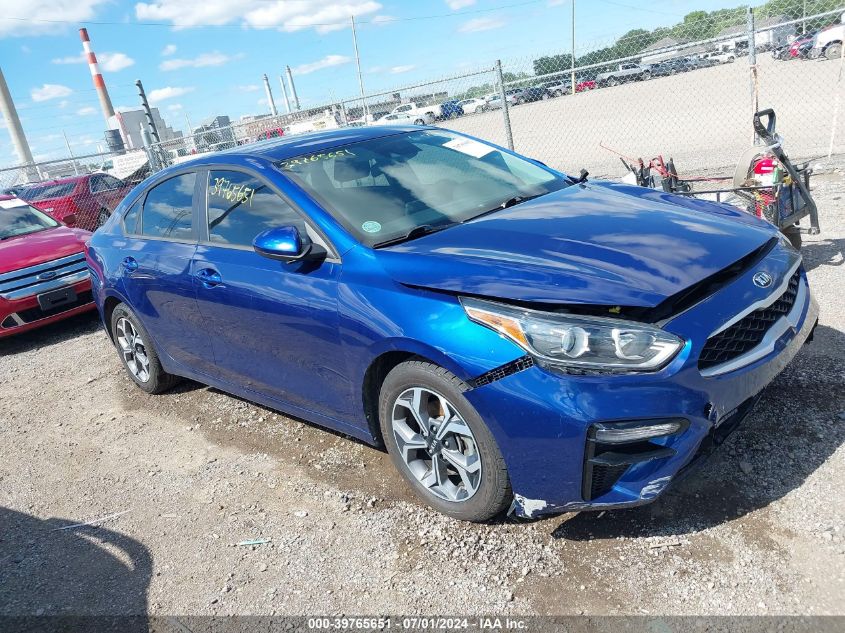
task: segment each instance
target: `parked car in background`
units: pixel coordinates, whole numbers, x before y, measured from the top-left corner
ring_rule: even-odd
[[[5,196],[0,202],[0,338],[30,330],[95,308],[90,288],[90,277],[84,254],[84,244],[91,234],[81,229],[67,227],[45,213],[34,208],[22,200]]]
[[[578,93],[593,90],[597,88],[597,82],[594,80],[581,80],[576,83],[576,93]]]
[[[771,55],[776,59],[788,61],[793,60],[803,60],[809,58],[813,49],[816,32],[804,35],[798,36],[795,40],[788,45],[774,50]]]
[[[475,114],[487,110],[487,106],[488,102],[487,99],[481,98],[473,98],[460,101],[459,104],[466,115],[467,114]]]
[[[114,209],[131,189],[130,185],[108,174],[95,173],[39,183],[25,189],[19,193],[19,197],[61,222],[91,231],[102,225],[108,218]]]
[[[492,110],[501,109],[503,106],[503,101],[500,95],[496,94],[490,96],[487,102],[487,109]]]
[[[273,129],[268,129],[261,132],[257,135],[256,140],[257,141],[267,140],[273,138],[278,138],[284,136],[285,132],[283,128],[271,128]]]
[[[702,59],[710,61],[712,66],[713,65],[732,63],[736,60],[736,54],[732,51],[729,50],[725,51],[716,51],[705,53],[699,57]]]
[[[571,92],[571,82],[566,80],[558,80],[541,83],[541,87],[545,89],[553,97],[557,97],[562,96]]]
[[[436,105],[422,106],[412,102],[408,102],[400,105],[391,110],[390,114],[405,114],[417,120],[422,120],[427,122],[429,120],[436,120],[441,113],[440,107]]]
[[[95,299],[107,333],[130,380],[147,393],[161,393],[186,377],[387,449],[398,471],[419,498],[438,511],[462,520],[485,521],[509,509],[519,517],[635,506],[656,500],[689,464],[725,440],[814,331],[819,316],[799,254],[771,223],[727,205],[611,182],[576,179],[484,141],[434,127],[357,127],[282,139],[196,159],[162,170],[133,191],[86,247]]]
[[[444,102],[439,106],[440,110],[439,119],[452,119],[464,115],[464,111],[459,101],[457,100],[449,100]]]
[[[824,58],[830,60],[839,59],[842,55],[842,46],[845,41],[845,24],[841,24],[832,25],[822,29],[815,34],[811,49],[808,56],[812,59]]]
[[[520,105],[526,103],[534,102],[551,98],[551,94],[544,87],[528,87],[523,89],[516,95],[515,104]]]
[[[635,63],[622,63],[614,70],[597,74],[596,81],[599,86],[605,86],[612,87],[627,82],[645,80],[649,79],[652,75],[651,66],[646,66]]]
[[[651,76],[656,77],[660,77],[673,75],[690,71],[695,68],[686,57],[667,60],[651,66]]]
[[[435,118],[429,113],[417,113],[413,115],[402,113],[392,113],[384,116],[368,125],[392,125],[403,124],[426,125],[430,125],[435,122]]]

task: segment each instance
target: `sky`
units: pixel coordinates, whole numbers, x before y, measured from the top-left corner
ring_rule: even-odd
[[[690,11],[737,6],[742,0],[667,0],[637,8],[638,0],[149,0],[141,3],[122,0],[0,0],[0,62],[36,161],[67,156],[64,135],[77,155],[96,151],[103,142],[105,124],[82,51],[78,28],[86,26],[115,108],[135,109],[140,105],[134,81],[141,78],[151,103],[170,126],[183,131],[214,115],[229,115],[234,121],[243,115],[269,113],[261,75],[268,74],[278,109],[284,111],[278,76],[291,65],[302,108],[360,94],[349,18],[355,15],[363,81],[367,93],[392,90],[489,66],[501,58],[507,70],[531,70],[531,61],[540,55],[570,52],[572,39],[572,8],[575,1],[576,50],[582,53],[610,42],[631,28],[650,28],[674,24]],[[19,164],[6,130],[0,130],[0,166]]]

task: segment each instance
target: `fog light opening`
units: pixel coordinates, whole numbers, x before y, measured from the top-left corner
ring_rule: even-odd
[[[594,438],[596,442],[603,444],[625,444],[653,439],[675,434],[681,431],[685,425],[685,420],[673,420],[651,421],[636,425],[629,423],[622,425],[596,424],[594,428]]]

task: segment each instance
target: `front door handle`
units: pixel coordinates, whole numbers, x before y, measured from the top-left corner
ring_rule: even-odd
[[[132,257],[127,257],[123,259],[122,263],[126,271],[131,273],[137,270],[139,266],[137,260]]]
[[[205,268],[196,272],[195,277],[207,288],[211,288],[220,285],[222,282],[222,278],[218,272],[209,268]]]

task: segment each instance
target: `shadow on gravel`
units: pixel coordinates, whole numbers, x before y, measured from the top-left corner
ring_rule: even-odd
[[[139,542],[115,531],[91,526],[64,529],[79,522],[55,518],[43,520],[0,506],[0,615],[32,620],[22,628],[29,630],[47,630],[55,624],[58,629],[62,623],[51,618],[32,618],[32,616],[137,616],[130,619],[120,618],[120,631],[147,631],[147,592],[152,570],[152,558],[146,547]],[[107,622],[97,621],[98,631]]]
[[[685,478],[669,489],[654,503],[634,508],[603,513],[583,512],[560,524],[551,534],[556,538],[578,541],[624,537],[670,536],[695,533],[732,520],[765,507],[800,487],[845,441],[845,388],[841,366],[841,355],[845,353],[845,334],[830,327],[818,326],[813,341],[764,392],[756,408],[722,446]]]
[[[830,266],[837,267],[845,265],[845,239],[833,239],[820,242],[810,243],[805,243],[801,250],[804,260],[805,269],[809,271],[821,266]]]
[[[28,352],[36,348],[58,344],[85,334],[94,333],[101,327],[98,313],[94,310],[57,322],[47,325],[43,327],[0,339],[0,357]]]

